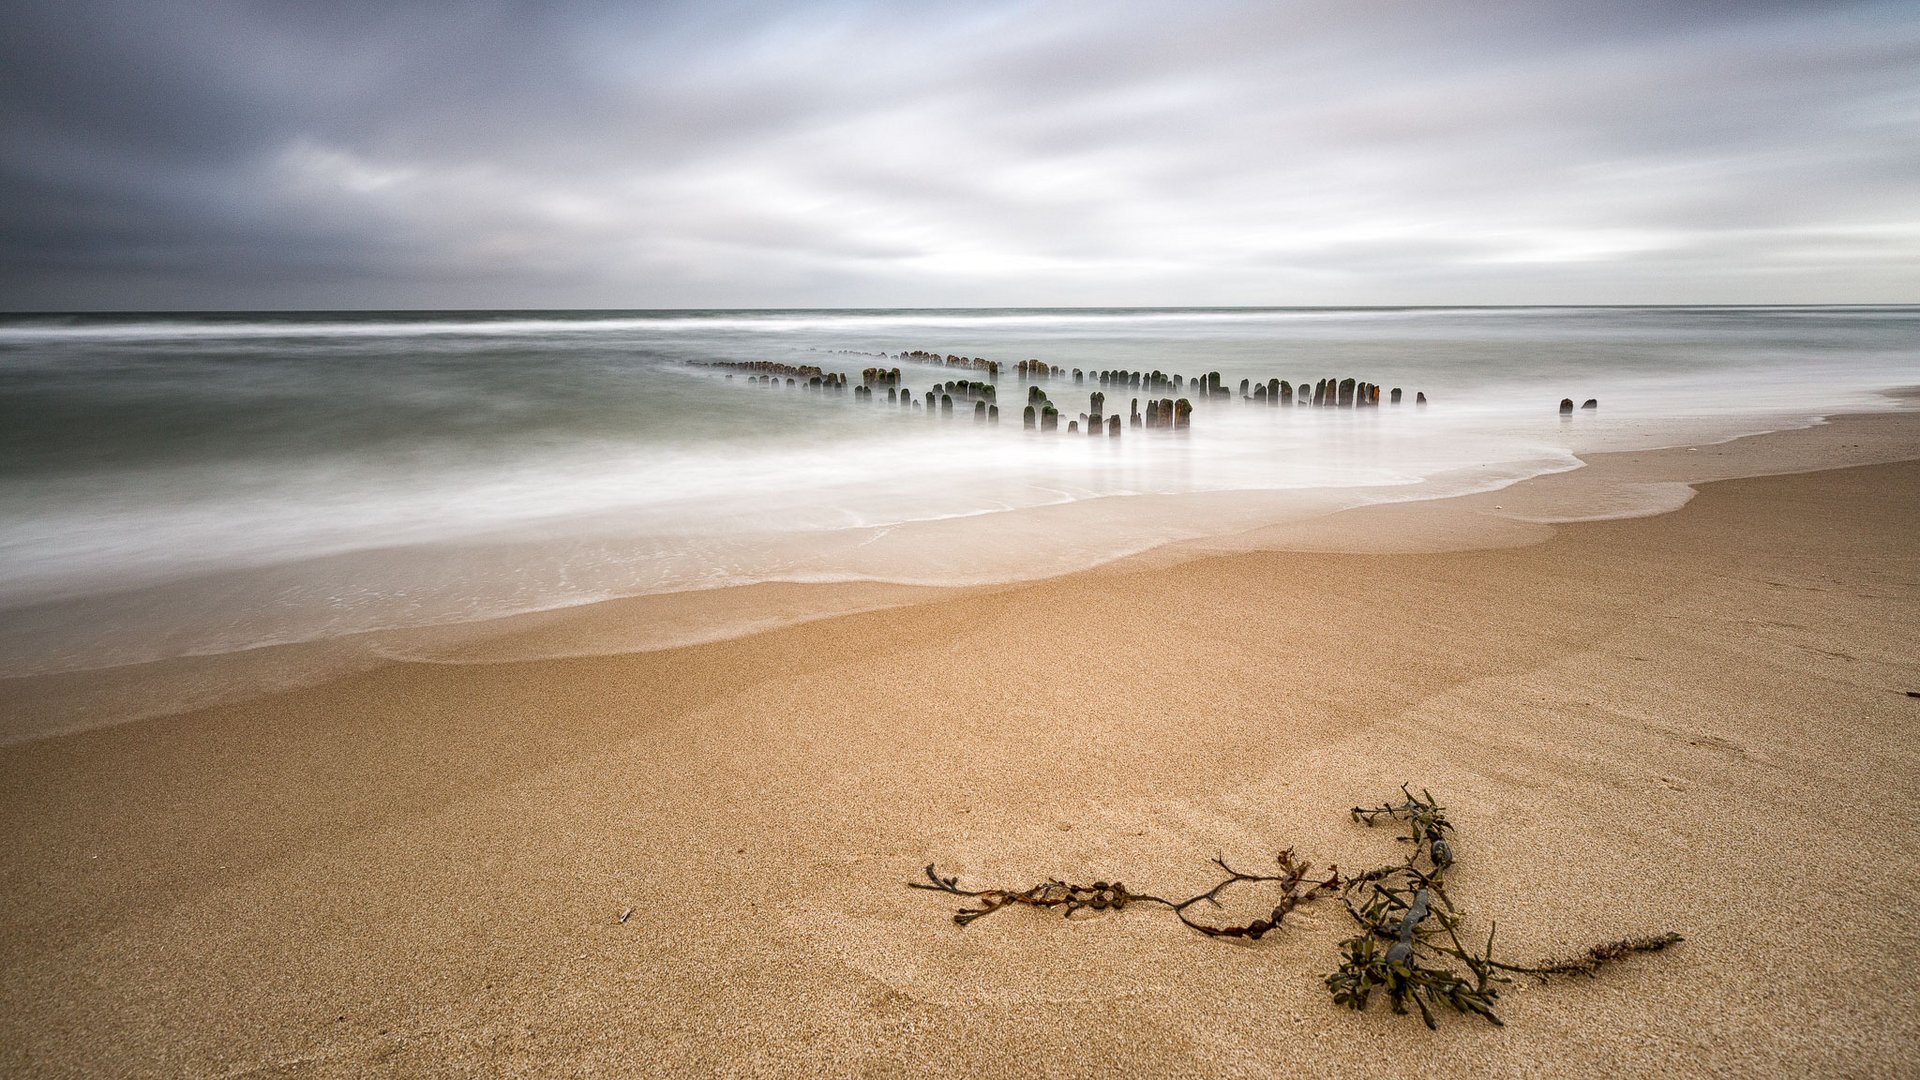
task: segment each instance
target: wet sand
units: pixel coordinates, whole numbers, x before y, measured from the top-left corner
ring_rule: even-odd
[[[0,746],[0,1071],[10,1075],[860,1074],[1049,1075],[1912,1075],[1920,1031],[1919,939],[1909,870],[1920,857],[1920,602],[1920,415],[1871,416],[1718,446],[1603,457],[1587,469],[1441,505],[1381,507],[1179,548],[1036,584],[971,590],[692,647],[619,655],[524,659],[589,649],[637,609],[618,603],[256,700]],[[902,887],[929,861],[980,885],[1108,877],[1162,895],[1206,888],[1213,854],[1251,865],[1288,846],[1318,863],[1369,866],[1394,857],[1392,832],[1353,826],[1344,809],[1385,798],[1404,780],[1432,789],[1460,828],[1452,890],[1476,929],[1497,918],[1502,954],[1523,961],[1638,932],[1679,931],[1686,944],[1579,980],[1503,993],[1504,1030],[1446,1015],[1435,1033],[1410,1018],[1335,1008],[1320,985],[1350,924],[1331,904],[1303,909],[1258,944],[1210,941],[1151,908],[1073,919],[1019,909],[956,928],[951,898]],[[1680,509],[1660,516],[1558,525],[1624,483],[1658,485]],[[1263,911],[1252,890],[1225,917]]]

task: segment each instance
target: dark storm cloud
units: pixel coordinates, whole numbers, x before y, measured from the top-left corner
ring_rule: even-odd
[[[8,6],[0,71],[0,284],[6,307],[861,305],[865,304],[1585,302],[1914,300],[1920,275],[1920,22],[1908,6],[1879,4],[871,4],[199,3],[27,2]]]

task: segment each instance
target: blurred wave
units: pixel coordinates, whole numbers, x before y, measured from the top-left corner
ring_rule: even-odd
[[[1577,455],[1790,426],[1833,410],[1875,408],[1877,388],[1913,380],[1920,308],[1231,309],[750,312],[455,312],[8,316],[0,326],[0,673],[66,668],[527,611],[609,597],[778,580],[980,581],[1071,568],[1218,526],[1201,514],[1101,514],[1035,531],[1011,523],[1017,513],[1100,500],[1231,492],[1258,494],[1261,513],[1444,494],[1577,466]],[[847,372],[898,362],[912,391],[972,373],[878,357],[911,349],[1078,367],[1223,373],[1224,380],[1353,376],[1429,394],[1433,407],[1347,411],[1201,403],[1190,436],[1127,431],[1120,440],[1026,436],[1020,429],[1021,384],[1002,375],[1000,427],[941,421],[897,406],[728,379],[710,361],[770,360]],[[1086,409],[1097,384],[1048,383],[1067,420]],[[1559,398],[1600,398],[1600,410],[1561,421]],[[1111,390],[1106,411],[1125,414],[1136,391]],[[922,534],[900,526],[968,522]]]

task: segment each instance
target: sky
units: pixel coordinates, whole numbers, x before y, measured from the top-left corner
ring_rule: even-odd
[[[1895,303],[1920,301],[1920,3],[1616,2],[1035,3],[553,2],[10,0],[0,12],[0,310],[1706,303]]]

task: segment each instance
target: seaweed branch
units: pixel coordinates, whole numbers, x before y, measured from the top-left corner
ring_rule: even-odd
[[[1259,939],[1279,925],[1287,913],[1306,901],[1344,889],[1346,882],[1333,867],[1325,880],[1310,881],[1311,865],[1297,861],[1290,849],[1277,855],[1278,874],[1248,873],[1234,869],[1220,856],[1211,860],[1226,876],[1209,889],[1180,901],[1132,891],[1120,882],[1096,881],[1089,885],[1075,885],[1053,878],[1022,890],[961,888],[956,877],[942,877],[931,863],[923,869],[927,881],[908,882],[910,888],[942,892],[979,902],[979,907],[961,907],[952,918],[961,927],[1006,907],[1020,905],[1041,908],[1061,907],[1069,919],[1081,910],[1119,910],[1137,902],[1169,907],[1182,923],[1207,936]],[[1242,925],[1217,925],[1194,920],[1187,911],[1200,903],[1220,907],[1219,897],[1231,886],[1243,883],[1278,883],[1282,896],[1267,916]]]
[[[952,918],[961,927],[1009,906],[1061,908],[1069,919],[1082,910],[1122,910],[1134,904],[1165,906],[1186,926],[1206,936],[1258,940],[1281,925],[1286,916],[1302,904],[1337,895],[1360,932],[1340,942],[1341,963],[1324,981],[1335,1003],[1363,1011],[1378,990],[1395,1013],[1406,1014],[1411,1004],[1429,1028],[1436,1027],[1435,1009],[1444,1008],[1504,1025],[1493,1009],[1501,987],[1520,974],[1546,981],[1552,976],[1595,975],[1601,967],[1630,955],[1661,951],[1684,940],[1675,932],[1627,938],[1595,945],[1574,956],[1524,966],[1494,959],[1495,924],[1478,950],[1462,940],[1462,917],[1446,891],[1445,876],[1454,865],[1453,826],[1441,805],[1424,788],[1418,795],[1402,784],[1401,800],[1349,811],[1353,821],[1371,827],[1387,821],[1406,825],[1409,853],[1403,862],[1344,878],[1335,866],[1321,879],[1289,848],[1276,855],[1276,873],[1251,873],[1238,870],[1217,855],[1212,861],[1224,876],[1210,888],[1180,901],[1132,891],[1120,882],[1098,881],[1082,886],[1052,878],[1023,890],[962,888],[956,876],[942,877],[931,863],[910,887],[962,897],[979,905],[960,908]],[[1279,898],[1267,915],[1243,924],[1220,925],[1192,917],[1195,908],[1221,908],[1221,895],[1241,883],[1278,886]]]

